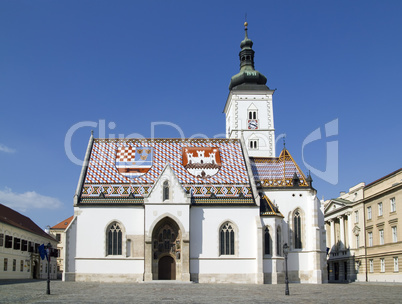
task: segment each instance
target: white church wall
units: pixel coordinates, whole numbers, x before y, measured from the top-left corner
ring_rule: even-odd
[[[259,216],[259,207],[237,207],[231,206],[226,207],[218,206],[214,207],[204,206],[193,207],[191,209],[190,223],[191,221],[190,236],[190,271],[193,280],[200,282],[232,282],[255,283],[258,271],[257,266],[257,236],[256,217]],[[235,255],[220,255],[220,248],[219,233],[221,226],[226,222],[232,223],[235,233]],[[242,279],[238,276],[242,274]]]
[[[144,231],[144,210],[142,206],[138,206],[122,207],[118,206],[114,207],[94,207],[80,207],[77,224],[77,228],[80,232],[77,237],[77,251],[76,256],[79,258],[83,258],[87,257],[96,258],[104,257],[107,255],[106,232],[110,224],[116,221],[122,225],[123,233],[123,250],[122,255],[125,256],[127,250],[125,244],[127,240],[127,236],[134,235],[143,235]],[[132,245],[136,248],[136,243]],[[144,244],[139,244],[137,245],[141,246]]]
[[[282,247],[285,242],[291,247],[288,257],[289,281],[311,283],[320,283],[324,278],[324,273],[325,263],[323,262],[325,258],[325,249],[322,241],[320,242],[324,229],[323,217],[321,213],[319,201],[312,190],[306,189],[298,189],[291,188],[279,191],[271,190],[265,192],[273,203],[278,205],[281,212],[284,216],[282,227]],[[294,212],[298,209],[302,215],[302,249],[298,249],[294,248],[293,231],[293,220]],[[268,266],[269,262],[264,264]]]
[[[87,281],[141,281],[143,276],[144,262],[143,248],[144,220],[144,210],[143,206],[95,206],[97,207],[76,207],[75,213],[77,216],[75,223],[67,232],[68,238],[76,238],[75,260],[71,262],[71,257],[68,257],[68,269],[66,272],[66,280]],[[107,255],[107,228],[115,221],[119,223],[123,232],[122,249],[122,255]],[[70,248],[68,254],[71,255],[74,249]],[[80,232],[75,235],[75,230]]]
[[[94,274],[120,274],[143,273],[144,269],[144,260],[139,258],[112,258],[108,259],[103,259],[99,265],[100,259],[77,259],[76,263],[77,273]]]

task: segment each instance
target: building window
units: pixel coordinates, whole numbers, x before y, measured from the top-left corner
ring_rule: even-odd
[[[21,239],[19,238],[14,238],[14,247],[12,247],[16,250],[20,250],[21,246]]]
[[[56,239],[59,243],[61,239],[61,234],[59,233],[57,233],[56,235]]]
[[[374,272],[374,264],[373,259],[370,259],[369,262],[369,270],[371,273]]]
[[[373,245],[373,236],[372,232],[368,232],[369,246],[370,247],[374,246]]]
[[[276,233],[277,234],[276,237],[277,242],[276,243],[276,251],[278,256],[281,256],[282,249],[281,242],[282,244],[281,237],[281,231],[280,227],[278,227]]]
[[[396,210],[396,205],[395,198],[391,198],[390,201],[390,206],[391,212],[395,212]]]
[[[227,222],[221,226],[220,231],[220,255],[233,255],[235,254],[234,250],[235,244],[235,234],[232,223]]]
[[[22,273],[23,270],[24,262],[22,259],[20,262],[20,270]]]
[[[8,267],[8,258],[4,258],[4,271],[7,271]]]
[[[393,258],[394,262],[394,272],[399,272],[399,270],[398,257],[395,257]]]
[[[108,244],[108,255],[122,255],[122,231],[120,227],[120,224],[116,223],[113,223],[108,230],[107,234]]]
[[[302,248],[301,231],[301,219],[300,212],[298,211],[296,211],[293,219],[294,229],[294,239],[295,249],[300,249]]]
[[[380,230],[379,231],[380,245],[384,245],[384,230],[382,229]]]
[[[367,216],[368,220],[371,220],[372,218],[372,209],[370,205],[368,208],[367,206]]]
[[[378,202],[378,216],[382,216],[383,214],[383,206],[381,201],[379,204]]]
[[[359,245],[359,235],[356,235],[356,248],[357,248],[361,247]]]
[[[397,228],[398,227],[394,226],[390,229],[392,229],[392,240],[394,243],[397,242]]]
[[[16,271],[16,259],[13,259],[13,271]]]
[[[21,247],[21,251],[27,251],[28,249],[28,241],[26,240],[22,240],[21,245],[22,243]]]
[[[163,201],[168,200],[169,200],[169,182],[167,181],[166,180],[163,184]]]
[[[271,237],[269,232],[269,228],[267,227],[265,227],[264,236],[264,252],[266,255],[271,254]]]
[[[0,234],[0,247],[2,247],[4,242],[4,234]]]
[[[253,120],[257,119],[257,111],[255,110],[249,110],[248,113],[248,118],[249,120]]]
[[[8,235],[5,235],[5,248],[12,248],[12,243],[13,237]]]
[[[381,271],[381,272],[385,272],[385,260],[386,259],[382,258],[380,259]]]
[[[250,149],[258,149],[258,140],[249,140],[249,145]]]
[[[359,221],[359,215],[358,211],[355,211],[355,223],[358,223]]]

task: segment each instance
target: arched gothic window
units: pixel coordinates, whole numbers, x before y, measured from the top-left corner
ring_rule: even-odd
[[[221,226],[220,231],[220,255],[233,255],[235,254],[234,250],[235,244],[235,234],[232,223],[227,222]]]
[[[301,215],[299,211],[297,210],[294,215],[293,219],[294,241],[294,248],[296,249],[300,249],[302,248],[301,229]]]
[[[281,230],[279,226],[277,227],[276,236],[276,251],[278,256],[281,256],[282,254],[282,249],[281,242],[282,244],[281,237]]]
[[[269,232],[269,228],[266,225],[264,232],[264,254],[271,254],[271,237]]]
[[[108,255],[122,255],[122,230],[119,223],[115,222],[110,227],[107,232],[108,251]]]
[[[166,180],[163,184],[163,201],[168,200],[169,200],[169,182],[167,181]]]

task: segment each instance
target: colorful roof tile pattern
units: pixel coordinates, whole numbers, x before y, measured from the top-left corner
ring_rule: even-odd
[[[105,198],[135,198],[143,197],[149,194],[153,186],[167,164],[171,167],[183,188],[194,197],[209,197],[213,195],[217,198],[238,198],[252,200],[252,192],[240,141],[233,139],[190,139],[186,140],[178,139],[94,139],[88,166],[81,194],[81,200],[100,197]],[[207,148],[219,148],[221,166],[216,174],[203,178],[192,175],[183,165],[183,154],[184,148],[194,148],[192,147]],[[152,149],[152,163],[150,169],[144,174],[135,176],[131,175],[123,175],[116,166],[116,159],[129,162],[134,160],[134,152],[143,148]],[[123,156],[122,151],[127,154]]]
[[[283,149],[279,157],[271,158],[250,158],[251,165],[253,174],[258,186],[265,187],[291,187],[295,186],[304,187],[310,187],[304,175],[290,154],[286,149]],[[293,185],[293,179],[295,172],[299,180],[299,185]]]

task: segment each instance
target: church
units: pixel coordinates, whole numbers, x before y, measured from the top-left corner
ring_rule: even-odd
[[[285,147],[277,157],[275,153],[275,134],[273,114],[273,91],[266,84],[268,79],[255,69],[253,43],[248,37],[247,26],[245,22],[245,37],[240,46],[240,72],[231,78],[228,97],[224,109],[226,120],[226,139],[175,139],[95,138],[91,134],[74,199],[74,216],[66,231],[65,269],[62,280],[69,281],[135,282],[158,280],[172,280],[205,283],[230,283],[271,284],[283,283],[285,279],[285,266],[284,247],[287,251],[289,282],[312,283],[326,283],[326,252],[324,218],[310,175],[305,176]]]

